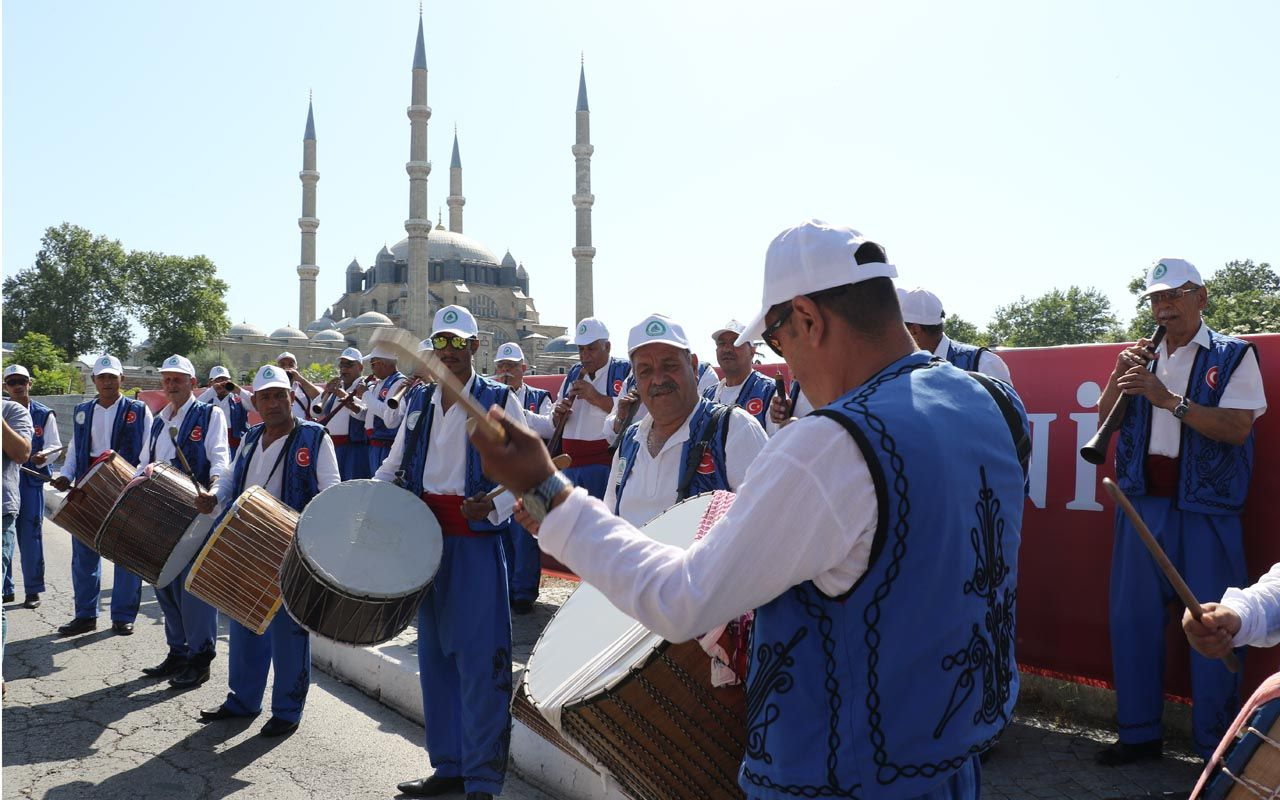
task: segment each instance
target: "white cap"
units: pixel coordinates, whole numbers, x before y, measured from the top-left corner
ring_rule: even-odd
[[[654,314],[647,317],[630,330],[628,338],[628,354],[632,353],[639,348],[649,344],[660,343],[668,344],[689,351],[689,342],[682,326],[668,317],[658,314]]]
[[[342,351],[339,357],[340,360],[346,360],[356,362],[362,362],[364,357],[359,349],[352,347],[348,347]]]
[[[476,337],[478,333],[478,328],[475,318],[466,308],[456,305],[450,305],[442,308],[437,312],[434,318],[431,332],[431,336],[446,334],[453,334],[467,338]]]
[[[297,360],[296,356],[292,352],[284,351],[275,358],[278,363],[282,359],[287,358],[292,359],[297,365]]]
[[[195,370],[190,360],[183,356],[175,354],[165,359],[160,368],[160,373],[169,372],[174,372],[186,374],[193,378],[197,377]]]
[[[366,357],[369,361],[376,358],[394,362],[398,359],[397,354],[380,343],[375,345],[374,350]]]
[[[797,296],[880,277],[897,277],[896,267],[884,260],[884,250],[853,229],[816,220],[809,220],[799,225],[785,230],[770,243],[766,255],[761,309],[739,336],[736,343],[741,344],[760,337],[766,327],[765,316],[773,306],[790,300]]]
[[[513,342],[509,342],[501,345],[498,349],[494,361],[512,361],[523,362],[525,359],[522,349],[519,345]]]
[[[941,301],[934,293],[922,288],[905,289],[898,287],[897,292],[904,323],[923,325],[938,325],[944,322],[945,314]]]
[[[211,381],[220,378],[230,378],[230,373],[223,365],[217,365],[212,367],[209,373],[209,380]]]
[[[19,375],[30,378],[30,374],[24,366],[16,364],[12,364],[4,369],[3,376],[6,379],[12,375]]]
[[[268,364],[261,367],[255,375],[253,382],[253,391],[257,392],[268,388],[282,388],[287,390],[292,388],[288,375],[283,369],[277,366]]]
[[[610,337],[608,330],[602,321],[594,317],[589,317],[580,321],[575,329],[575,333],[570,342],[576,346],[584,346],[600,340],[606,340]]]
[[[729,332],[739,335],[745,331],[745,326],[736,319],[732,319],[720,328],[712,332],[711,337],[714,342],[722,333]]]
[[[1189,282],[1202,287],[1204,283],[1196,267],[1186,260],[1173,258],[1164,258],[1156,261],[1148,271],[1146,278],[1146,287],[1143,297],[1155,292],[1178,288]]]
[[[110,355],[105,355],[95,359],[93,370],[93,376],[96,377],[101,374],[114,374],[118,376],[122,375],[122,365],[118,358]]]

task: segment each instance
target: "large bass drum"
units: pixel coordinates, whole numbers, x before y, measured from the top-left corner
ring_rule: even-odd
[[[96,549],[97,534],[116,500],[133,477],[134,467],[115,451],[107,450],[92,460],[88,470],[65,497],[64,502],[49,516],[52,522],[66,529],[80,542],[91,549]]]
[[[381,643],[395,637],[415,618],[420,601],[434,578],[444,550],[440,525],[425,503],[400,487],[384,482],[363,479],[342,482],[320,493],[308,504],[298,522],[297,533],[287,551],[281,569],[281,590],[287,611],[304,629],[341,643],[365,646]]]

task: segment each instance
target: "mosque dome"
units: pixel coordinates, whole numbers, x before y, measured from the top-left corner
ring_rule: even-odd
[[[228,330],[226,335],[231,336],[266,336],[265,332],[260,328],[252,324],[243,322],[241,323],[232,325]]]
[[[317,342],[344,342],[345,338],[339,331],[332,329],[328,329],[320,331],[313,336],[312,341]]]
[[[516,261],[508,249],[501,262],[501,266],[513,268],[517,266]]]
[[[364,325],[385,326],[393,326],[392,320],[384,314],[374,311],[368,311],[356,317],[351,321],[351,325],[356,326]]]
[[[306,334],[295,327],[287,325],[277,329],[270,334],[269,338],[277,340],[292,340],[296,339],[305,341],[309,339]]]
[[[310,323],[306,328],[306,332],[311,333],[315,333],[333,329],[335,326],[333,321],[329,316],[325,315]]]
[[[544,349],[544,353],[567,353],[577,354],[577,348],[570,343],[568,335],[566,334],[555,338],[549,341]]]
[[[490,249],[476,240],[462,234],[440,229],[433,229],[427,238],[428,250],[428,261],[440,262],[455,260],[499,267],[500,261]],[[405,237],[391,249],[396,261],[408,261],[409,240]]]

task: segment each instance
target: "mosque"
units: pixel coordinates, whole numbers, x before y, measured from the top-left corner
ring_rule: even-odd
[[[384,245],[367,268],[354,259],[345,269],[345,292],[317,317],[316,310],[316,277],[317,186],[316,139],[313,110],[309,102],[303,145],[301,238],[298,327],[284,325],[267,334],[263,328],[244,322],[231,326],[223,337],[209,341],[209,349],[221,351],[232,372],[249,373],[282,351],[294,352],[300,364],[332,363],[344,347],[355,346],[368,353],[373,331],[390,326],[405,328],[420,338],[427,337],[435,310],[450,303],[465,306],[475,315],[480,327],[480,345],[475,362],[477,372],[492,373],[494,353],[503,342],[518,341],[533,369],[540,373],[561,373],[578,360],[576,348],[569,344],[565,326],[543,324],[530,290],[529,272],[508,251],[500,260],[490,248],[463,233],[462,165],[456,131],[449,172],[448,227],[439,218],[434,228],[428,211],[427,188],[431,165],[427,158],[427,131],[431,110],[427,103],[427,72],[423,26],[420,15],[412,68],[411,103],[407,111],[410,122],[409,217],[404,224],[407,237],[390,246]],[[577,318],[592,316],[592,264],[595,253],[591,238],[590,158],[589,114],[584,66],[580,72],[576,111],[575,172],[576,242],[571,251],[575,261]]]

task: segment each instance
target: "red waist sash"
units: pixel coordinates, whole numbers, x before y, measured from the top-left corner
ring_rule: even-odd
[[[610,465],[612,459],[609,449],[608,441],[603,439],[579,440],[564,438],[562,442],[562,452],[572,457],[572,466],[602,465],[606,466]]]
[[[1146,495],[1154,497],[1176,497],[1179,477],[1179,459],[1156,455],[1148,455],[1145,462],[1146,470]]]
[[[469,526],[468,521],[461,511],[461,506],[465,498],[459,495],[443,495],[424,492],[421,496],[435,516],[441,527],[444,536],[476,537],[490,534],[473,531]]]
[[[349,435],[331,435],[331,439],[335,447],[348,445],[350,439]]]

